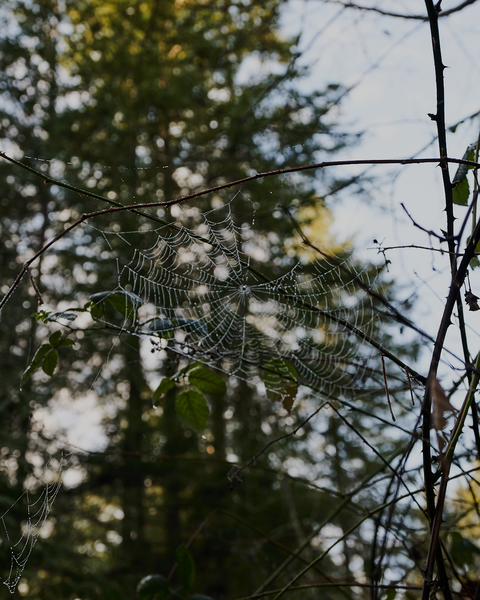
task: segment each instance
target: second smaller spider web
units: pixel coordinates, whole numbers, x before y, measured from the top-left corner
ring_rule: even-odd
[[[50,460],[43,470],[44,474],[53,469],[51,480],[43,485],[39,494],[30,488],[25,490],[21,496],[0,516],[1,525],[0,532],[0,537],[2,544],[8,546],[10,550],[10,568],[7,576],[2,582],[12,595],[15,591],[34,547],[49,516],[52,507],[62,485],[62,474],[69,464],[70,460],[67,454],[62,453],[57,466]],[[23,523],[21,532],[17,539],[17,534],[13,538],[10,529],[10,513],[15,513],[15,521],[20,517]]]
[[[284,261],[293,264],[272,269],[268,261],[255,260],[255,245],[261,235],[249,225],[235,223],[231,202],[224,207],[204,213],[200,224],[190,228],[182,224],[156,229],[156,242],[148,249],[135,249],[131,261],[120,270],[119,286],[129,293],[133,293],[153,309],[155,316],[137,324],[137,334],[161,338],[165,349],[216,368],[242,380],[264,379],[265,371],[272,371],[329,396],[349,395],[374,377],[369,361],[379,354],[364,341],[377,333],[378,316],[365,289],[373,285],[368,269],[355,269],[348,257],[312,254],[307,248],[300,251],[301,257]]]

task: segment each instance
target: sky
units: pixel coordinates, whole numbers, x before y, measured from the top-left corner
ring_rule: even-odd
[[[300,50],[308,49],[303,56],[304,63],[313,65],[307,85],[320,89],[329,83],[336,82],[350,90],[341,101],[339,121],[353,132],[363,132],[360,143],[341,152],[334,159],[369,159],[425,157],[437,157],[436,125],[427,114],[436,112],[436,96],[431,38],[428,22],[390,17],[373,12],[344,7],[334,1],[292,0],[283,20],[284,30],[293,35],[302,30]],[[375,178],[369,195],[344,197],[329,204],[334,214],[334,230],[341,239],[353,236],[357,256],[373,260],[382,259],[373,240],[378,240],[384,247],[417,245],[438,247],[433,238],[415,226],[402,207],[402,203],[416,222],[429,231],[446,229],[441,171],[434,165],[371,167],[367,174]],[[448,138],[448,155],[461,159],[468,144],[477,141],[480,118],[467,119],[480,110],[480,47],[478,43],[480,7],[478,3],[440,20],[440,35],[444,65],[448,67],[444,74],[446,97],[446,124],[450,126],[465,120]],[[390,275],[397,284],[399,298],[406,298],[416,293],[415,320],[432,335],[436,334],[450,280],[447,256],[427,250],[405,248],[387,251]],[[363,0],[360,5],[405,14],[426,14],[425,3],[417,1]],[[478,342],[479,313],[467,313],[466,317],[473,343]],[[471,273],[472,291],[480,296],[480,270]],[[460,353],[458,340],[451,334],[446,343],[452,351]],[[461,3],[456,0],[441,3],[445,12]],[[443,367],[444,377],[454,377],[448,364]],[[454,214],[461,218],[465,211],[457,206]],[[428,366],[426,353],[422,362],[424,369]],[[350,168],[342,167],[344,174],[351,173]],[[457,166],[451,166],[452,180]]]

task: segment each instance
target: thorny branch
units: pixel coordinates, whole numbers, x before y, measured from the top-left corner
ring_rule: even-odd
[[[451,593],[440,544],[440,529],[443,518],[443,510],[451,461],[441,456],[441,462],[444,467],[436,504],[435,500],[434,483],[435,479],[432,472],[430,446],[432,392],[436,379],[438,367],[447,331],[456,304],[465,362],[469,367],[470,357],[466,336],[462,302],[459,292],[466,276],[469,264],[474,255],[477,244],[480,238],[480,221],[475,227],[457,271],[457,258],[455,254],[453,199],[453,189],[448,170],[448,164],[443,158],[448,156],[447,149],[445,117],[445,97],[443,75],[445,67],[442,58],[438,21],[441,10],[441,1],[434,5],[432,0],[425,0],[430,27],[436,80],[437,112],[430,117],[437,123],[437,129],[445,198],[445,209],[447,217],[447,236],[452,277],[452,282],[437,336],[430,366],[422,409],[423,419],[423,452],[424,478],[428,512],[431,525],[431,535],[424,576],[422,600],[428,600],[432,591],[434,566],[437,561],[438,574],[445,599],[451,598]],[[462,426],[457,418],[456,431],[460,430]],[[472,384],[472,374],[468,373],[469,380]]]

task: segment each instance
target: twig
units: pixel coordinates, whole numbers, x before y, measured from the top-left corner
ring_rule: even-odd
[[[343,272],[353,279],[353,281],[370,296],[374,298],[384,305],[391,312],[391,316],[402,324],[407,326],[423,336],[429,338],[430,336],[421,330],[413,323],[398,311],[383,295],[372,289],[369,285],[365,284],[359,276],[347,267],[339,260],[323,251],[310,241],[303,231],[300,226],[286,206],[280,205],[280,207],[290,220],[305,245],[333,263]]]
[[[412,222],[413,225],[430,236],[436,237],[439,241],[443,242],[448,241],[448,237],[442,236],[431,230],[428,230],[416,222],[413,217],[412,217],[403,203],[399,203],[405,212]],[[455,252],[454,250],[449,252],[455,256]]]
[[[26,270],[28,275],[36,294],[38,299],[38,304],[43,306],[44,302],[42,296],[36,283],[32,275],[29,267],[27,265]]]
[[[338,0],[328,0],[329,3],[339,4],[345,8],[351,8],[364,11],[369,11],[378,13],[384,16],[388,16],[408,20],[415,20],[428,21],[428,17],[424,15],[409,15],[383,10],[376,7],[368,7],[349,2],[345,2]],[[475,3],[478,0],[465,0],[465,1],[453,8],[445,11],[440,12],[439,17],[446,17],[456,12],[460,11],[464,8]]]
[[[309,565],[291,579],[279,592],[275,597],[274,600],[278,600],[311,568],[316,564],[325,558],[336,545],[345,539],[358,528],[367,520],[372,517],[377,513],[384,510],[385,507],[389,506],[392,502],[386,502],[369,511],[358,521],[343,533],[339,538],[312,561],[311,561]],[[394,502],[397,502],[401,500],[412,496],[412,494],[419,493],[420,489],[396,498]]]
[[[299,554],[309,545],[311,541],[321,530],[327,523],[332,523],[337,516],[350,504],[355,496],[372,480],[385,469],[386,465],[383,463],[371,473],[367,475],[357,487],[347,494],[343,501],[328,514],[325,517],[320,524],[313,528],[311,533],[298,548],[295,554]],[[268,585],[274,581],[290,564],[293,560],[293,557],[288,557],[263,583],[255,592],[257,594],[264,591]],[[401,452],[398,450],[389,457],[388,461],[392,461]]]
[[[239,516],[223,508],[217,507],[218,512],[238,522],[254,531],[270,543],[276,546],[283,551],[304,564],[308,564],[308,560],[301,556],[300,554],[296,553],[286,546],[273,538],[261,530],[260,528]],[[335,584],[335,583],[330,576],[317,566],[315,570],[331,584]],[[346,598],[350,598],[350,594],[340,591]]]
[[[384,383],[387,400],[391,415],[394,422],[396,421],[392,408],[389,393],[387,380],[385,366],[385,362],[383,354],[381,357]]]
[[[382,253],[385,251],[403,249],[418,249],[431,251],[438,252],[442,254],[449,254],[448,250],[440,248],[427,247],[414,244],[409,245],[387,246],[386,247],[382,246],[372,248],[368,248],[369,250],[376,249],[378,253]],[[464,254],[454,253],[457,256],[461,256]],[[442,238],[442,241],[445,241],[445,238]]]
[[[292,431],[277,438],[271,441],[258,453],[247,463],[242,467],[234,471],[233,474],[228,476],[232,486],[234,481],[242,482],[239,476],[241,472],[250,467],[254,465],[259,457],[270,447],[280,441],[294,435],[304,426],[315,416],[327,405],[329,405],[329,402],[325,402],[319,407]]]
[[[218,508],[214,508],[207,516],[198,527],[185,545],[185,548],[188,549],[193,542],[203,530],[218,511]],[[167,578],[170,582],[175,573],[178,566],[178,562],[175,562]]]
[[[408,372],[409,371],[405,371],[406,375],[410,392],[412,404],[413,407],[415,405],[413,393],[410,376]]]
[[[287,591],[294,591],[321,588],[338,587],[349,587],[372,588],[371,584],[355,582],[336,582],[328,583],[323,582],[319,583],[313,583],[296,586],[290,586]],[[403,590],[421,590],[420,586],[404,584],[397,584],[393,583],[391,584],[382,584],[377,587],[384,589]],[[249,596],[243,597],[237,600],[252,600],[283,591],[280,589],[274,589],[266,592],[256,593]]]
[[[337,166],[372,165],[379,165],[396,164],[403,165],[437,163],[448,163],[461,164],[475,168],[480,168],[480,163],[459,159],[446,157],[442,158],[381,159],[369,159],[330,161],[264,172],[247,177],[170,200],[136,204],[124,206],[117,202],[99,195],[52,178],[9,156],[4,152],[0,152],[0,157],[37,175],[46,182],[75,192],[81,195],[106,202],[120,210],[129,210],[135,212],[135,209],[153,207],[168,207],[195,198],[260,179],[273,176]],[[141,214],[149,219],[152,215]]]

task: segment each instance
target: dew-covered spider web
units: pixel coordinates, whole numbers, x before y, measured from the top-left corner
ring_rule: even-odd
[[[53,504],[62,486],[62,474],[69,465],[69,455],[62,452],[58,461],[52,458],[42,470],[42,478],[28,487],[24,492],[0,517],[1,524],[0,533],[1,546],[9,548],[10,556],[10,565],[7,577],[3,578],[2,582],[12,595],[15,591],[34,547],[48,519]],[[21,532],[17,532],[19,520],[21,523]]]
[[[109,334],[119,343],[125,334],[138,336],[151,351],[158,373],[165,374],[164,364],[174,358],[180,372],[184,365],[202,364],[255,387],[258,393],[283,402],[283,407],[290,411],[295,400],[311,395],[323,396],[323,400],[355,399],[358,391],[383,390],[379,347],[370,341],[380,339],[380,316],[368,291],[377,287],[378,269],[371,265],[359,265],[347,247],[339,246],[319,230],[311,236],[312,247],[302,241],[288,215],[275,207],[261,211],[261,202],[253,203],[249,195],[241,192],[232,197],[212,198],[213,208],[202,211],[192,203],[176,206],[166,215],[162,208],[152,220],[105,214],[81,225],[54,248],[60,253],[74,247],[80,274],[92,272],[91,282],[85,278],[77,298],[65,291],[66,306],[76,305],[79,313],[57,312],[49,320],[74,333],[84,328]],[[68,466],[63,458],[58,478],[44,486],[41,496],[22,495],[1,518],[11,556],[10,570],[3,583],[14,593],[61,484],[61,471]],[[12,537],[8,532],[8,518],[20,504],[25,507],[25,523],[20,536]],[[91,304],[101,306],[109,296],[116,310],[123,301],[125,310],[93,312]],[[111,274],[108,283],[101,284],[95,277],[97,272]],[[94,323],[80,316],[89,304]],[[290,212],[302,227],[301,211],[296,212],[294,204]],[[98,379],[109,358],[98,369]]]
[[[376,335],[379,320],[367,291],[374,285],[376,269],[356,268],[347,252],[335,253],[317,243],[316,249],[299,245],[295,257],[273,258],[264,237],[256,228],[255,217],[238,222],[234,216],[235,199],[230,199],[225,206],[202,213],[194,209],[197,221],[193,228],[181,223],[191,221],[191,209],[178,210],[178,220],[146,233],[101,231],[106,238],[118,235],[133,248],[130,262],[119,267],[118,289],[140,307],[137,321],[132,326],[138,335],[150,337],[153,348],[211,366],[239,379],[251,382],[266,381],[273,391],[282,395],[282,379],[295,381],[329,397],[352,393],[375,376],[369,360],[379,352],[368,344],[368,339]],[[141,245],[147,238],[154,241],[147,248]]]

